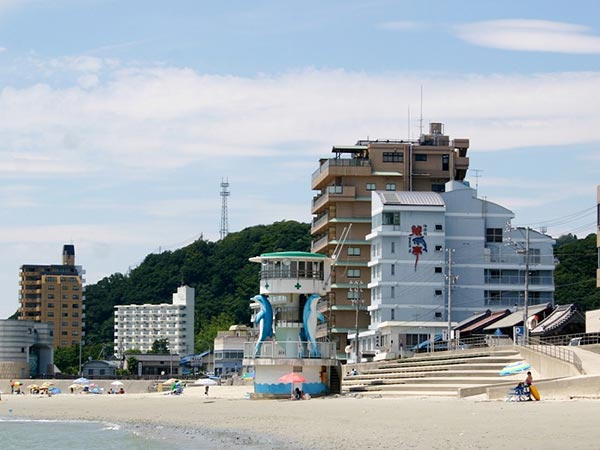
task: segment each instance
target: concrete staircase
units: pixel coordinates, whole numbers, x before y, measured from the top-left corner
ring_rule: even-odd
[[[359,393],[364,396],[400,397],[405,396],[457,396],[460,389],[492,385],[508,382],[507,378],[499,375],[500,370],[508,364],[524,360],[517,350],[505,347],[500,349],[487,349],[465,350],[453,352],[442,352],[431,355],[403,359],[343,366],[342,393]],[[358,371],[358,375],[348,375],[355,366]]]

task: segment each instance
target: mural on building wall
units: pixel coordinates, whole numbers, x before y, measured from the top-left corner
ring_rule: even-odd
[[[252,299],[259,303],[261,308],[255,319],[255,324],[259,326],[260,331],[258,340],[255,347],[255,357],[259,354],[263,342],[269,338],[273,338],[273,309],[268,299],[262,295],[257,295]]]
[[[309,346],[309,355],[314,357],[321,356],[316,341],[317,322],[325,323],[325,318],[321,312],[317,311],[317,304],[320,298],[320,296],[316,294],[312,294],[308,299],[305,304],[303,312],[304,336]]]
[[[419,256],[428,251],[427,248],[427,244],[423,235],[423,226],[419,225],[412,225],[411,229],[411,233],[408,240],[409,244],[409,252],[415,256],[415,264],[414,268],[416,272]]]

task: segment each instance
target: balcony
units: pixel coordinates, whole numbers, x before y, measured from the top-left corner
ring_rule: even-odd
[[[326,235],[321,238],[311,243],[311,252],[315,253],[319,253],[323,251],[323,250],[327,245],[329,241],[328,235]]]
[[[316,196],[313,199],[312,210],[312,214],[319,214],[329,202],[348,201],[354,201],[356,197],[356,190],[355,186],[328,186],[326,192]]]
[[[523,273],[523,275],[505,276],[485,276],[485,284],[504,285],[513,285],[517,286],[524,285],[525,281],[525,277]],[[531,285],[552,285],[554,281],[552,276],[534,276],[530,275],[528,282]]]
[[[262,343],[259,353],[255,356],[255,350],[256,342],[244,342],[244,358],[262,359],[266,358],[271,359],[328,359],[335,358],[335,343],[331,342],[316,342],[317,354],[313,355],[309,354],[309,343],[304,341],[287,341],[283,342],[271,341]]]
[[[342,158],[333,158],[335,159],[322,160],[320,166],[312,175],[312,189],[316,189],[330,178],[345,176],[366,176],[370,175],[372,171],[370,161],[366,159]]]
[[[320,231],[329,221],[329,217],[328,213],[324,213],[313,220],[311,228],[311,234],[314,234]]]

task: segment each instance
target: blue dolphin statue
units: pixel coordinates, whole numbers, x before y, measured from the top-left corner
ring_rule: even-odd
[[[261,308],[255,319],[255,324],[259,326],[260,329],[259,338],[256,344],[255,348],[254,357],[259,354],[262,344],[266,339],[273,336],[273,310],[271,304],[265,296],[261,295],[257,295],[251,299],[260,304]]]
[[[316,294],[312,294],[307,300],[304,306],[303,315],[304,332],[306,339],[309,343],[309,356],[320,356],[316,341],[316,333],[317,321],[325,322],[325,318],[321,312],[317,311],[317,303],[320,298],[320,296]]]

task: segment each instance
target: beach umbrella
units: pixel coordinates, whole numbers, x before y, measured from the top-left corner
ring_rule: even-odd
[[[116,380],[111,383],[112,386],[125,386],[123,385],[125,384],[120,381]]]
[[[207,386],[211,386],[218,385],[218,382],[209,378],[202,378],[197,380],[193,383],[196,385]]]
[[[19,381],[15,381],[14,383],[13,381],[13,386],[20,386],[23,384]]]
[[[517,362],[507,365],[498,373],[502,376],[510,375],[525,371],[526,370],[530,368],[531,366],[530,364],[524,361],[519,361],[521,362]]]
[[[306,382],[306,379],[300,374],[296,372],[291,372],[279,378],[279,381],[283,383],[302,383]]]
[[[79,384],[71,384],[69,387],[69,389],[82,389],[83,387],[83,385]]]
[[[52,382],[44,382],[41,387],[44,388],[48,388],[54,385],[53,384]]]
[[[91,381],[84,377],[81,377],[73,381],[73,383],[78,384],[89,384],[90,382]]]
[[[296,372],[291,372],[279,378],[279,381],[283,383],[290,383],[291,385],[291,395],[293,396],[294,383],[302,383],[306,382],[306,379],[300,374]]]

